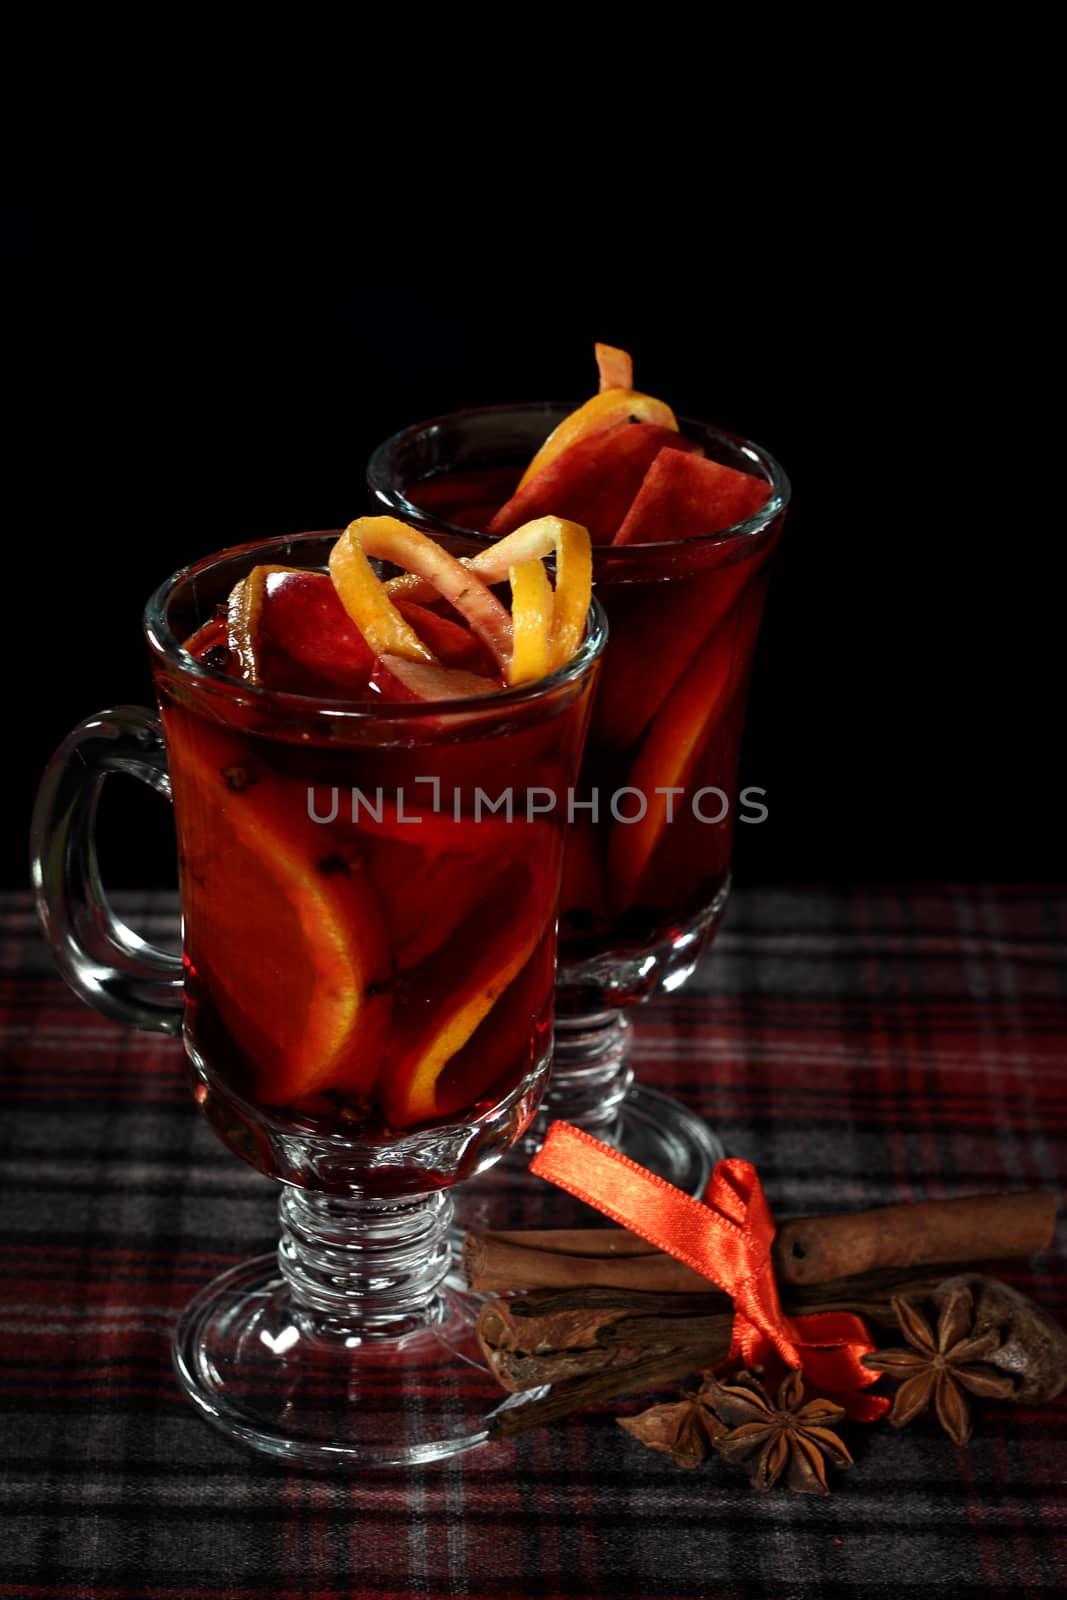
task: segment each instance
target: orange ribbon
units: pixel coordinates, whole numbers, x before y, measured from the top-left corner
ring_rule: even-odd
[[[733,1297],[735,1311],[730,1359],[764,1367],[765,1382],[774,1386],[773,1368],[803,1369],[810,1389],[834,1396],[857,1420],[874,1420],[888,1409],[888,1400],[860,1393],[879,1378],[860,1364],[860,1356],[876,1350],[860,1317],[834,1311],[788,1318],[781,1307],[770,1254],[776,1226],[754,1166],[738,1159],[717,1162],[702,1202],[694,1199],[579,1128],[558,1120],[550,1126],[544,1145],[531,1163],[530,1171],[564,1189],[699,1273]]]

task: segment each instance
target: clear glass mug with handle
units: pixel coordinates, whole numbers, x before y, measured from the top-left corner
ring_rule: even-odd
[[[681,433],[711,459],[766,482],[769,496],[759,512],[727,530],[651,543],[593,545],[593,577],[611,626],[567,846],[556,998],[556,1046],[551,1084],[528,1144],[553,1116],[577,1123],[692,1195],[702,1195],[723,1146],[704,1121],[681,1102],[634,1081],[632,1011],[655,992],[679,988],[713,940],[729,896],[732,846],[739,810],[737,776],[749,681],[770,571],[790,497],[790,483],[778,462],[763,448],[698,420],[678,418]],[[489,518],[512,494],[525,465],[574,408],[546,402],[469,408],[410,426],[380,444],[368,463],[367,484],[375,506],[437,536],[465,537],[484,548]],[[755,796],[748,820],[760,816]]]
[[[126,1025],[182,1035],[196,1102],[226,1146],[281,1184],[279,1252],[235,1267],[207,1287],[182,1314],[173,1345],[178,1378],[203,1415],[236,1440],[305,1466],[374,1466],[441,1458],[481,1443],[501,1392],[482,1369],[471,1329],[476,1307],[450,1277],[451,1187],[494,1163],[525,1131],[543,1091],[551,1054],[552,1000],[566,792],[575,781],[606,627],[594,602],[584,642],[571,662],[537,683],[461,701],[326,700],[245,683],[218,670],[227,641],[217,610],[255,565],[323,572],[336,533],[315,533],[250,545],[209,557],[169,578],[149,601],[144,618],[160,713],[128,707],[85,720],[59,748],[41,783],[32,829],[32,873],[42,923],[63,976],[86,1002]],[[184,956],[155,950],[115,918],[99,879],[94,840],[96,805],[106,775],[126,772],[174,800]],[[512,798],[506,812],[479,805],[505,788]]]

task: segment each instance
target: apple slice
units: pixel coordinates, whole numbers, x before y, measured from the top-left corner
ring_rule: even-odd
[[[756,514],[771,498],[771,486],[764,480],[702,456],[667,447],[659,452],[648,468],[645,478],[613,540],[616,545],[673,541],[726,531]]]
[[[311,820],[301,806],[301,795],[269,771],[249,773],[244,749],[195,718],[164,710],[183,870],[183,909],[187,955],[215,1007],[254,1071],[257,1099],[282,1106],[330,1087],[368,1093],[386,1053],[391,1011],[389,946],[377,898],[363,876],[332,870],[328,831]]]
[[[327,574],[280,568],[256,568],[245,582],[250,585],[263,573],[264,589],[258,613],[254,650],[260,661],[260,679],[266,686],[303,692],[308,684],[296,681],[291,669],[294,663],[320,683],[356,693],[365,691],[374,658],[346,613]]]
[[[339,689],[356,695],[367,691],[376,659],[346,611],[328,574],[260,565],[237,585],[228,605],[227,641],[236,655],[246,680],[284,691],[327,695]],[[477,637],[454,622],[410,601],[399,601],[397,610],[432,654],[446,666],[476,669],[489,678],[493,673],[494,660]],[[471,692],[484,692],[489,685],[484,684]]]
[[[534,518],[551,513],[585,525],[595,546],[610,544],[624,521],[651,465],[664,446],[698,454],[701,447],[673,430],[655,424],[625,420],[608,429],[583,436],[549,461],[539,473],[525,480],[512,498],[494,516],[489,527],[490,533],[499,536]]]
[[[480,639],[466,628],[420,604],[399,599],[395,603],[397,609],[444,666],[465,668],[488,677],[496,676],[496,666],[491,654]]]
[[[499,678],[488,678],[457,667],[447,667],[435,662],[431,663],[410,661],[401,656],[386,653],[376,658],[370,677],[370,688],[384,699],[396,702],[462,699],[493,693],[502,687]]]

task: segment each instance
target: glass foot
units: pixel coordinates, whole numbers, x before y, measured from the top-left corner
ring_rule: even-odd
[[[299,1307],[272,1253],[238,1266],[213,1281],[186,1307],[174,1334],[173,1356],[180,1385],[205,1418],[233,1440],[280,1460],[320,1471],[386,1467],[445,1459],[486,1444],[491,1415],[514,1403],[484,1371],[472,1328],[481,1302],[451,1280],[441,1284],[432,1305],[401,1334],[370,1338],[341,1317],[322,1317]]]
[[[690,1195],[702,1198],[715,1163],[726,1154],[720,1140],[706,1123],[681,1103],[654,1089],[632,1084],[610,1127],[589,1129],[597,1137]],[[607,1219],[562,1190],[529,1172],[528,1164],[541,1142],[545,1131],[538,1118],[522,1141],[490,1170],[463,1186],[456,1197],[456,1225],[459,1230],[506,1230],[533,1228],[608,1226]]]

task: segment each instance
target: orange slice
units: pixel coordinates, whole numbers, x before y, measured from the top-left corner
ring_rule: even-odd
[[[580,439],[631,420],[649,423],[678,432],[678,425],[674,413],[664,402],[628,388],[609,388],[602,391],[564,418],[549,436],[528,465],[517,487],[521,488],[554,459]]]
[[[589,535],[582,525],[554,516],[542,516],[524,524],[473,557],[465,557],[457,564],[489,585],[509,580],[513,567],[554,555],[557,576],[552,597],[552,617],[547,670],[553,670],[572,658],[584,636],[592,588],[592,556]],[[434,598],[434,585],[414,573],[389,580],[384,589],[391,599],[421,603]],[[519,581],[534,583],[533,578]]]
[[[438,1119],[456,1113],[469,1118],[471,1108],[491,1094],[491,1085],[501,1080],[509,1089],[520,1075],[531,1067],[549,1046],[549,1010],[555,970],[555,943],[546,937],[462,1049],[455,1053],[437,1078],[435,1089],[435,1111]]]
[[[599,385],[600,391],[616,388],[630,390],[633,385],[633,359],[627,351],[598,342],[595,346],[595,352],[600,381]]]
[[[489,895],[455,932],[446,948],[426,957],[434,990],[446,997],[435,1003],[429,1024],[398,1018],[395,1033],[399,1047],[395,1062],[378,1086],[390,1125],[400,1128],[438,1116],[437,1083],[449,1063],[468,1042],[540,945],[555,911],[555,876],[538,862],[514,861],[497,879]],[[487,941],[483,933],[487,922],[494,922],[501,930],[499,939]],[[487,1062],[487,1084],[502,1070]],[[419,967],[409,975],[413,987],[419,987]],[[514,916],[515,904],[522,903],[522,916]],[[470,963],[470,951],[479,952]]]
[[[512,628],[509,613],[482,583],[472,584],[467,568],[422,532],[390,516],[356,518],[339,538],[329,557],[330,574],[344,607],[375,655],[396,655],[411,661],[436,662],[436,658],[405,620],[371,566],[368,556],[385,560],[422,579],[461,614],[503,668],[511,656]]]
[[[626,782],[645,797],[648,806],[640,822],[612,822],[607,855],[607,881],[614,910],[622,910],[634,904],[642,881],[673,812],[675,816],[689,801],[688,792],[673,795],[657,793],[657,789],[686,788],[693,768],[714,726],[725,711],[740,674],[746,669],[759,625],[762,605],[739,606],[708,639],[653,721]]]
[[[509,579],[513,567],[554,555],[557,579],[552,597],[552,620],[549,655],[549,671],[570,660],[582,641],[591,598],[592,582],[591,545],[587,531],[579,524],[554,516],[543,516],[530,521],[472,557],[464,557],[459,564],[487,584],[495,584]],[[433,597],[432,586],[415,575],[392,579],[385,587],[391,598],[422,602]]]
[[[554,516],[545,516],[528,522],[469,560],[470,568],[488,583],[500,582],[517,565],[555,555],[556,581],[552,599],[552,618],[549,655],[549,670],[562,665],[574,655],[582,640],[591,599],[592,581],[591,545],[587,531],[579,524]]]
[[[391,1004],[387,994],[376,991],[391,975],[389,948],[376,898],[365,880],[331,855],[329,831],[307,817],[302,786],[287,787],[265,768],[259,774],[240,764],[239,749],[213,732],[171,713],[166,719],[183,869],[183,906],[188,954],[224,1023],[254,1069],[258,1099],[281,1106],[332,1086],[365,1093],[372,1087],[384,1054]]]
[[[513,649],[507,675],[509,685],[535,681],[550,671],[551,634],[553,623],[553,593],[541,560],[525,560],[508,569],[512,597]]]
[[[261,676],[261,667],[257,648],[268,577],[276,573],[285,573],[294,570],[275,565],[258,565],[233,587],[227,602],[227,641],[240,666],[242,679],[250,683],[259,683]]]
[[[435,1032],[429,1043],[413,1059],[390,1074],[390,1083],[382,1085],[382,1095],[390,1125],[397,1128],[434,1118],[436,1114],[436,1083],[451,1059],[467,1042],[515,977],[526,964],[544,932],[542,928],[526,929],[521,940],[504,959],[487,955],[473,968],[468,985],[438,1012]]]
[[[351,524],[334,546],[329,559],[329,572],[335,588],[349,616],[375,655],[391,654],[413,661],[436,662],[435,655],[391,602],[367,557],[363,540],[364,529],[356,522]]]

